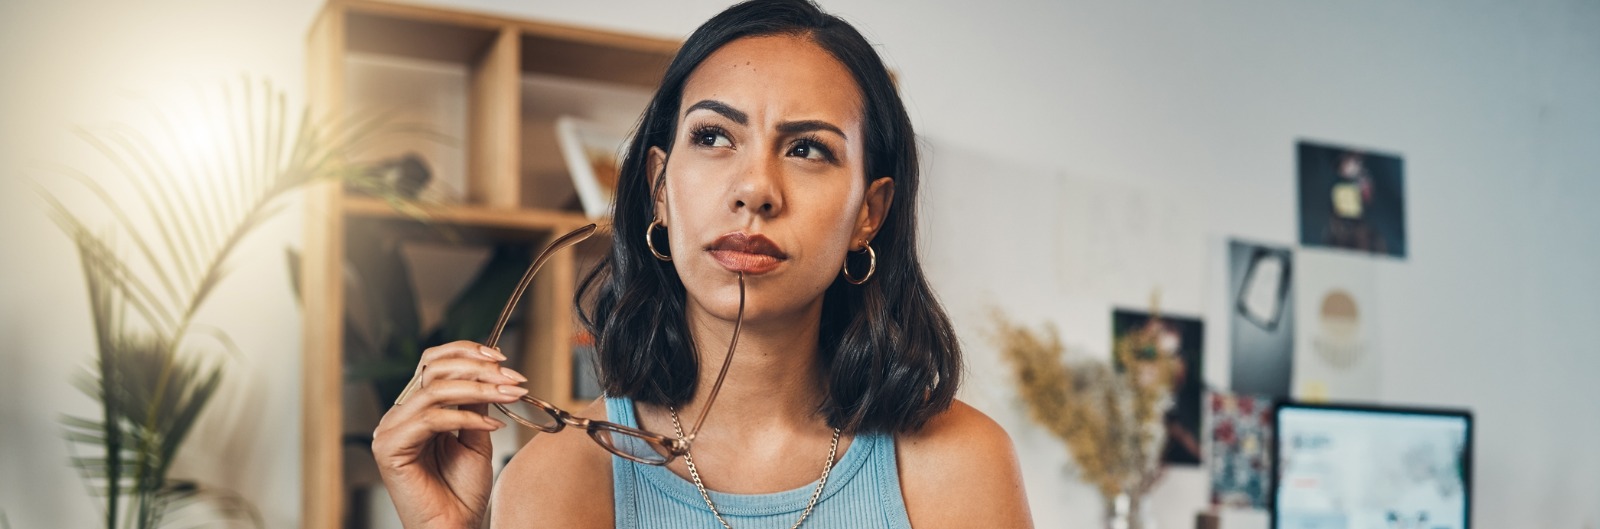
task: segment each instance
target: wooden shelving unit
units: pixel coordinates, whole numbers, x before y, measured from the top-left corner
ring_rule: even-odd
[[[320,117],[345,116],[360,106],[362,95],[347,92],[349,59],[352,54],[421,61],[467,71],[464,153],[465,187],[461,204],[421,208],[421,221],[411,212],[399,212],[382,200],[348,195],[335,184],[319,184],[308,191],[301,281],[304,294],[302,527],[328,529],[348,525],[344,445],[346,422],[343,342],[345,301],[344,266],[351,226],[377,223],[417,238],[437,237],[441,226],[461,237],[453,240],[543,242],[590,222],[580,211],[525,205],[532,181],[524,174],[529,150],[521,132],[528,127],[522,106],[528,97],[522,82],[532,76],[653,90],[679,44],[675,41],[476,13],[380,2],[335,0],[324,6],[308,32],[308,80],[313,113]],[[575,331],[571,303],[583,253],[565,252],[548,263],[522,303],[528,308],[520,370],[530,376],[529,391],[565,406],[574,406],[571,353]]]

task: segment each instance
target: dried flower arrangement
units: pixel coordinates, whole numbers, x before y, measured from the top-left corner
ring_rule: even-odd
[[[1177,366],[1170,355],[1161,354],[1160,334],[1155,325],[1118,337],[1113,346],[1113,362],[1077,355],[1069,358],[1056,330],[1049,326],[1041,333],[1013,323],[997,312],[994,317],[996,330],[994,338],[1015,373],[1020,395],[1032,419],[1065,442],[1084,480],[1097,488],[1108,501],[1120,495],[1141,497],[1160,476],[1161,450],[1165,440],[1164,413],[1172,405],[1170,378]],[[1152,310],[1152,322],[1158,322],[1159,314]]]

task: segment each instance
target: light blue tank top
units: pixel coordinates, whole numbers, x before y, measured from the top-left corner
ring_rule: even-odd
[[[803,525],[803,529],[838,528],[866,528],[911,529],[898,480],[894,439],[891,433],[864,433],[857,435],[844,454],[839,456],[815,508]],[[612,456],[615,526],[620,529],[711,529],[721,527],[693,484],[661,466],[645,465]],[[707,491],[728,524],[737,529],[788,529],[799,519],[816,487],[815,482],[799,488],[770,494],[735,494]],[[637,420],[632,400],[627,398],[606,398],[608,421],[637,428]]]

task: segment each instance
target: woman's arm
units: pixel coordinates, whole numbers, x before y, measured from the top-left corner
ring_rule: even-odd
[[[1032,528],[1033,524],[1014,447],[1007,433],[985,414],[957,400],[953,402],[949,410],[935,417],[920,431],[897,437],[897,457],[902,491],[912,526],[917,529],[935,529],[979,526],[1001,528]]]

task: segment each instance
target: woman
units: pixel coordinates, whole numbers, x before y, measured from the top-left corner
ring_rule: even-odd
[[[738,4],[707,22],[688,39],[669,68],[625,156],[615,207],[612,251],[580,288],[580,315],[597,342],[602,385],[608,396],[573,415],[693,440],[681,458],[655,447],[670,462],[658,467],[623,458],[580,432],[540,435],[527,444],[506,467],[493,494],[493,527],[918,527],[1025,527],[1031,524],[1012,445],[1004,431],[987,416],[954,399],[961,368],[959,345],[917,262],[914,228],[918,167],[911,126],[883,62],[855,29],[804,0],[776,0]],[[485,404],[514,402],[525,393],[522,376],[497,364],[504,356],[478,344],[457,341],[425,352],[417,391],[383,417],[373,445],[383,478],[407,527],[476,527],[486,514],[492,484],[487,433],[505,424],[485,415]],[[738,342],[715,405],[696,434],[684,435],[706,410],[734,334]]]

